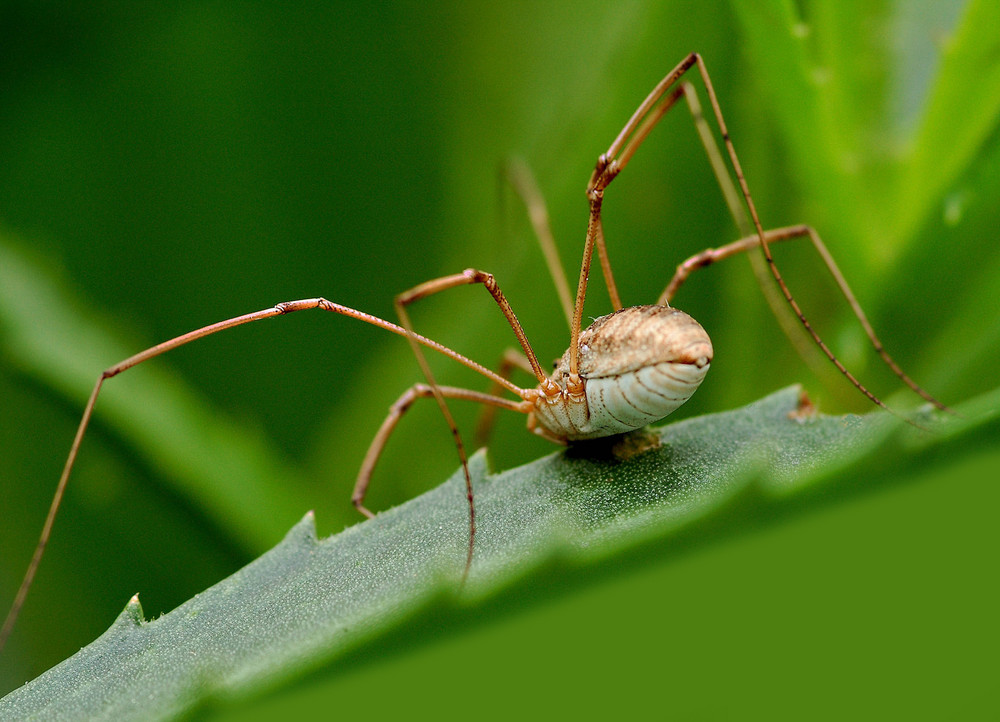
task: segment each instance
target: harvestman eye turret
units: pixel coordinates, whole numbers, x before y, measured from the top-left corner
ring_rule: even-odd
[[[528,430],[560,444],[621,434],[660,420],[688,400],[706,376],[714,354],[708,334],[693,318],[669,305],[675,293],[693,271],[729,257],[759,248],[782,295],[819,348],[854,386],[877,405],[886,408],[833,354],[803,315],[775,264],[768,244],[800,238],[810,239],[882,359],[911,389],[942,410],[948,409],[909,379],[886,352],[819,235],[807,225],[764,231],[703,60],[692,52],[654,87],[598,162],[588,184],[589,220],[575,301],[571,299],[564,273],[557,260],[543,202],[529,174],[519,166],[511,167],[510,180],[523,197],[553,275],[570,329],[569,347],[551,375],[544,373],[523,329],[492,275],[475,269],[429,281],[397,296],[395,306],[401,322],[396,324],[322,298],[295,300],[206,326],[147,349],[105,370],[98,378],[82,416],[33,557],[0,634],[0,648],[7,639],[34,578],[82,440],[104,381],[134,366],[187,343],[242,324],[306,309],[319,309],[363,321],[407,338],[426,378],[400,395],[375,435],[358,475],[351,501],[362,514],[372,516],[363,502],[375,464],[398,421],[418,398],[435,397],[453,436],[465,477],[470,526],[464,574],[473,562],[476,524],[473,490],[463,441],[446,402],[450,398],[528,414]],[[708,249],[682,262],[656,304],[623,308],[612,273],[600,217],[604,192],[660,120],[682,97],[686,100],[730,210],[743,238],[717,249]],[[522,352],[508,354],[499,374],[414,331],[405,308],[414,301],[457,286],[480,284],[491,294],[514,333]],[[494,382],[490,392],[438,385],[424,357],[422,347],[430,348],[474,370]],[[595,249],[614,311],[582,329],[582,316]],[[740,190],[736,191],[691,84],[677,81],[695,66],[699,73]],[[515,367],[534,375],[537,386],[521,389],[507,378]],[[506,390],[517,399],[500,396]]]

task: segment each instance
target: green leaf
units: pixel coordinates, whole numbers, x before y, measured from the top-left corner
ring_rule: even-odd
[[[840,257],[846,266],[861,268],[864,260],[882,273],[892,266],[934,214],[946,211],[943,200],[954,193],[956,184],[978,161],[995,137],[1000,106],[1000,40],[992,30],[1000,20],[996,3],[976,0],[963,5],[944,3],[933,13],[921,4],[894,6],[884,3],[818,1],[798,7],[787,0],[733,4],[752,49],[755,74],[761,75],[762,104],[768,106],[800,182],[806,186],[811,221],[853,251]],[[892,45],[885,37],[913,37],[924,37],[936,43],[939,55],[929,43]],[[859,31],[859,17],[864,14],[864,32]]]
[[[972,0],[967,6],[953,35],[944,40],[939,70],[922,115],[920,126],[901,173],[896,207],[900,209],[893,232],[894,237],[909,238],[933,210],[939,210],[940,199],[952,193],[957,182],[982,155],[989,141],[995,138],[1000,104],[1000,37],[993,30],[1000,21],[1000,6],[988,0]]]
[[[660,446],[637,453],[604,444],[577,447],[503,473],[487,476],[482,453],[472,460],[478,523],[473,567],[463,588],[460,582],[467,536],[467,513],[461,472],[433,491],[325,540],[317,542],[311,514],[291,531],[280,545],[252,564],[168,614],[147,622],[135,597],[103,637],[54,669],[0,701],[0,718],[164,719],[212,699],[249,695],[346,653],[372,637],[383,635],[435,601],[448,607],[473,608],[517,582],[543,577],[553,567],[584,568],[686,530],[710,530],[714,519],[738,529],[741,519],[800,500],[817,485],[855,492],[850,468],[899,451],[898,443],[917,438],[925,446],[945,437],[916,430],[887,415],[832,417],[812,413],[798,389],[791,387],[741,409],[675,423],[655,434]],[[996,414],[995,397],[984,412],[956,423],[964,433]],[[932,416],[921,423],[938,424]]]

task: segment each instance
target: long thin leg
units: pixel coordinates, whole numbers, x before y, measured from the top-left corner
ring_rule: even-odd
[[[504,175],[524,203],[535,234],[541,248],[554,283],[556,287],[557,294],[568,324],[572,326],[573,304],[565,271],[561,263],[549,222],[548,212],[541,192],[529,168],[520,160],[512,159],[505,166]]]
[[[481,284],[486,288],[505,316],[517,339],[539,384],[544,388],[550,388],[553,384],[542,369],[525,333],[505,296],[500,289],[493,275],[476,269],[467,269],[461,273],[446,276],[423,283],[399,295],[396,301],[397,311],[402,310],[402,316],[407,319],[404,307],[418,300],[442,291],[459,286]],[[504,388],[510,388],[514,385],[507,381]],[[491,377],[496,375],[491,372]]]
[[[774,243],[801,238],[809,238],[865,332],[877,353],[898,378],[917,394],[941,410],[951,412],[950,408],[932,396],[908,376],[887,352],[834,259],[817,232],[809,226],[799,225],[764,232],[767,243]],[[680,287],[694,271],[735,255],[757,248],[762,241],[754,234],[717,249],[707,249],[690,257],[678,266],[674,276],[657,303],[669,304]]]
[[[646,98],[623,128],[606,153],[599,158],[588,187],[588,196],[590,203],[590,216],[571,333],[569,385],[579,384],[578,369],[579,356],[578,341],[589,273],[595,244],[604,242],[600,216],[604,189],[622,169],[651,130],[684,90],[676,89],[668,96],[667,91],[689,70],[696,65],[707,91],[707,95],[761,249],[771,273],[791,309],[820,350],[855,387],[875,404],[889,411],[888,407],[847,370],[814,329],[793,297],[776,265],[721,110],[715,91],[704,62],[697,53],[691,53],[662,80]]]
[[[608,259],[601,215],[604,190],[625,166],[656,124],[684,93],[680,86],[666,96],[667,91],[694,63],[698,56],[691,54],[657,85],[636,111],[605,153],[600,156],[588,184],[587,194],[590,210],[586,240],[575,302],[570,344],[569,377],[568,381],[571,392],[580,385],[578,374],[579,358],[578,338],[581,330],[583,311],[593,254],[596,247],[613,306],[619,310],[622,306]]]
[[[730,213],[742,237],[748,235],[754,230],[738,191],[732,181],[714,135],[706,120],[695,88],[690,82],[683,82],[681,87],[699,137]]]
[[[374,516],[363,504],[374,468],[390,436],[400,419],[418,398],[435,397],[435,389],[426,384],[417,383],[404,392],[390,408],[389,412],[372,441],[359,471],[351,502],[361,513],[370,518]],[[515,401],[494,395],[466,389],[438,385],[437,389],[444,398],[470,401],[482,404],[489,409],[505,409],[522,413],[529,413],[533,407],[530,401]]]
[[[465,477],[469,510],[469,543],[465,573],[466,577],[471,566],[475,536],[475,508],[471,476],[468,466],[467,456],[461,434],[447,405],[445,398],[420,347],[417,335],[413,332],[406,306],[430,295],[461,285],[482,284],[492,296],[507,320],[528,360],[542,393],[555,394],[559,392],[559,386],[546,377],[526,336],[510,305],[491,274],[475,269],[467,269],[461,273],[435,279],[419,285],[397,296],[395,300],[395,307],[402,325],[406,329],[411,346],[422,372],[451,432]],[[517,393],[526,401],[539,391],[516,389]],[[508,388],[513,385],[504,379],[503,385]]]
[[[750,236],[755,230],[741,197],[732,180],[714,135],[704,115],[696,90],[690,82],[685,81],[681,85],[695,127],[727,206],[741,237]],[[808,337],[773,281],[764,258],[756,254],[747,254],[750,264],[767,303],[787,339],[802,359],[819,376],[823,378],[828,372],[827,360]]]
[[[787,302],[815,343],[844,376],[863,394],[875,404],[888,411],[893,411],[848,371],[811,325],[791,293],[776,264],[754,203],[744,174],[729,133],[713,86],[704,62],[699,55],[693,54],[684,62],[696,63],[704,84],[726,148],[754,226],[763,254],[772,274]]]
[[[571,334],[570,348],[575,350],[581,323],[593,251],[596,249],[613,308],[618,311],[623,307],[608,255],[601,216],[601,205],[604,190],[626,165],[651,131],[681,97],[686,99],[700,137],[733,218],[743,234],[753,228],[736,190],[731,181],[710,129],[705,121],[700,104],[691,84],[685,82],[664,97],[665,92],[693,63],[693,54],[673,70],[654,90],[635,113],[606,152],[599,159],[588,185],[587,193],[591,209],[584,255],[575,303],[570,320]],[[569,309],[568,290],[564,292],[559,280],[563,270],[555,259],[554,245],[543,200],[529,171],[520,163],[508,169],[509,178],[524,201],[557,285],[564,308]],[[577,353],[571,352],[570,373],[576,373]]]
[[[469,516],[469,526],[467,556],[462,578],[463,585],[471,568],[475,544],[476,520],[473,485],[463,440],[458,427],[445,400],[444,392],[437,382],[421,349],[405,307],[411,291],[397,296],[394,303],[396,311],[402,325],[407,330],[407,339],[414,355],[428,384],[427,388],[434,398],[451,433],[464,478]],[[354,494],[356,498],[362,484],[367,488],[367,483],[359,475]],[[356,507],[363,513],[371,514],[356,502]],[[386,437],[395,423],[394,421],[386,433]],[[381,448],[371,461],[372,466]],[[361,471],[365,472],[364,462]],[[365,463],[369,463],[366,455]]]
[[[746,236],[753,232],[753,226],[740,195],[732,181],[712,131],[705,118],[694,86],[689,82],[683,82],[678,88],[652,108],[621,153],[616,164],[617,169],[604,179],[605,187],[621,170],[662,117],[669,111],[681,96],[685,99],[695,127],[727,206],[741,236]],[[803,358],[811,363],[816,354],[812,345],[802,345],[797,318],[789,317],[789,311],[777,290],[764,279],[770,280],[770,275],[763,260],[751,255],[752,264],[768,303],[789,339]],[[595,243],[601,266],[615,309],[622,308],[608,257],[602,222],[598,219]],[[592,177],[591,184],[599,183],[599,177]]]
[[[514,370],[520,370],[529,374],[533,373],[527,358],[521,353],[508,347],[503,354],[497,371],[498,375],[509,380]],[[478,420],[474,437],[474,443],[477,448],[485,445],[491,433],[495,418],[497,407],[493,405],[485,404]],[[488,393],[495,396],[503,389],[494,382]]]
[[[671,108],[681,96],[685,99],[706,154],[730,212],[742,235],[749,235],[753,227],[739,194],[729,175],[717,143],[705,118],[695,88],[688,82],[683,82],[680,87],[668,96],[646,117],[617,162],[617,173],[621,170],[656,124]],[[558,257],[543,197],[529,168],[522,162],[514,159],[505,166],[505,176],[525,204],[529,217],[556,286],[558,295],[569,325],[573,324],[573,305],[564,271]],[[622,306],[607,251],[602,222],[597,218],[595,245],[613,308],[618,311]],[[773,293],[768,293],[772,286],[762,284],[772,309],[778,314]],[[765,266],[756,264],[754,269],[767,273]],[[604,179],[605,188],[614,175],[610,175]],[[598,178],[592,178],[590,183],[597,184]]]
[[[196,340],[233,327],[302,310],[319,309],[350,317],[379,327],[405,337],[412,342],[432,349],[480,373],[513,393],[520,395],[524,392],[511,382],[472,360],[436,342],[383,319],[321,298],[311,298],[281,303],[267,309],[239,316],[200,328],[157,345],[130,357],[103,371],[96,382],[84,411],[61,475],[41,533],[30,563],[0,632],[0,651],[5,644],[27,596],[42,558],[76,458],[99,395],[105,381],[145,361]]]
[[[591,206],[591,220],[588,230],[588,244],[593,248],[588,252],[585,248],[584,263],[588,277],[592,251],[596,248],[600,267],[606,284],[613,309],[620,310],[623,306],[612,271],[603,229],[603,222],[601,216],[601,203],[603,199],[603,191],[625,166],[636,150],[652,129],[684,94],[683,88],[678,88],[654,107],[635,132],[635,136],[617,159],[611,154],[611,149],[600,157],[588,185],[587,195]],[[579,308],[579,320],[582,321],[582,307],[586,292],[586,281],[582,268],[575,311]],[[578,324],[574,330],[580,331]]]

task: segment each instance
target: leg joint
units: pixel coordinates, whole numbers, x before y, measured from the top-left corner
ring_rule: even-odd
[[[495,289],[497,285],[493,274],[476,269],[471,268],[463,271],[463,275],[472,283],[481,283],[491,291]]]

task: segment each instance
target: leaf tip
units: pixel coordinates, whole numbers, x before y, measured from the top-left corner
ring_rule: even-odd
[[[309,542],[313,543],[317,542],[317,535],[314,510],[309,510],[298,523],[289,530],[284,538],[283,543],[296,543]]]
[[[137,593],[131,597],[115,622],[114,626],[120,624],[126,624],[138,627],[145,623],[144,613],[139,598],[139,594]]]
[[[796,407],[788,412],[788,418],[796,421],[803,422],[814,419],[818,416],[818,409],[804,388],[797,385],[798,389],[798,401]]]

